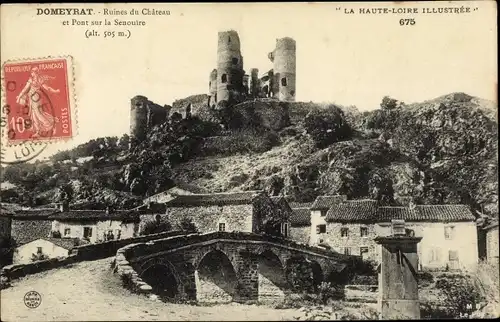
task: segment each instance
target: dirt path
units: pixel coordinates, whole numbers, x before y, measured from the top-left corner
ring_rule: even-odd
[[[110,272],[110,259],[78,263],[71,267],[53,270],[29,276],[12,282],[12,287],[1,291],[1,321],[17,321],[24,320],[33,321],[62,320],[66,321],[83,320],[223,320],[249,320],[254,321],[291,320],[302,314],[296,309],[278,310],[270,307],[251,305],[242,305],[234,303],[224,305],[206,306],[195,306],[176,304],[168,304],[152,300],[144,296],[133,294],[122,288],[117,277]],[[33,290],[39,292],[42,297],[41,305],[37,308],[31,309],[25,306],[23,298],[26,293]]]

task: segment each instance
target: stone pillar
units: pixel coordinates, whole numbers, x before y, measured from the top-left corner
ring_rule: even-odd
[[[380,319],[420,319],[420,313],[417,278],[418,261],[417,246],[422,237],[414,237],[397,234],[393,234],[392,236],[375,238],[375,242],[381,245],[381,262],[379,274],[379,302],[381,315]]]
[[[181,265],[179,265],[176,269],[179,275],[180,285],[179,286],[180,298],[187,301],[196,301],[197,296],[196,281],[196,271],[193,265],[187,261]]]
[[[238,280],[235,302],[243,302],[251,300],[258,300],[258,255],[255,254],[248,251],[239,251],[238,268],[237,276]]]

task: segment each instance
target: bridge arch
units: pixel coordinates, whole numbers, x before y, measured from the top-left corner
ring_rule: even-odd
[[[305,290],[309,291],[313,291],[320,285],[323,280],[323,270],[321,266],[317,261],[308,259],[307,257],[300,255],[291,257],[287,260],[285,268],[286,277],[290,286],[292,290],[301,291]]]
[[[286,278],[284,266],[279,256],[269,248],[263,250],[258,256],[258,297],[260,301],[274,300],[284,298],[284,291],[287,287],[288,283]]]
[[[148,261],[141,265],[139,276],[142,280],[152,287],[154,293],[161,297],[170,298],[168,299],[174,298],[180,294],[180,288],[182,284],[180,281],[179,275],[173,265],[167,260],[160,258],[156,258]]]
[[[196,294],[198,302],[231,302],[237,294],[237,289],[238,281],[236,271],[229,257],[222,251],[218,249],[212,249],[205,252],[196,266],[195,276],[196,290]]]

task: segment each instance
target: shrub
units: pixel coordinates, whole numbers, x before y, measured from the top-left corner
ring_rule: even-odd
[[[305,126],[307,133],[311,135],[316,144],[317,147],[324,148],[336,142],[345,140],[350,138],[352,134],[352,129],[345,119],[343,111],[339,108],[333,105],[325,109],[311,111],[305,118]]]
[[[356,275],[352,278],[351,283],[351,284],[358,285],[376,285],[378,284],[378,280],[377,276],[369,275]]]
[[[341,300],[345,299],[345,290],[343,285],[332,284],[328,282],[322,282],[318,289],[318,297],[319,301],[323,304],[327,304],[331,300]]]
[[[180,221],[179,226],[179,227],[181,231],[190,232],[197,232],[197,228],[195,224],[192,220],[191,218],[185,217]]]
[[[436,287],[444,294],[443,305],[447,317],[452,318],[457,318],[465,315],[469,316],[474,310],[479,302],[483,300],[481,295],[476,288],[470,277],[455,274],[450,276],[442,275],[436,282]]]
[[[432,274],[430,272],[424,271],[422,271],[417,273],[418,282],[419,286],[424,287],[428,286],[434,282],[434,278]]]
[[[140,233],[140,235],[146,235],[153,234],[170,231],[172,230],[172,226],[170,222],[167,220],[159,218],[158,220],[154,220],[146,221]]]

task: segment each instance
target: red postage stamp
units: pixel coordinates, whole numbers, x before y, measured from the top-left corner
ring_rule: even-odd
[[[48,141],[62,139],[71,139],[74,135],[75,107],[73,103],[72,82],[72,62],[69,56],[61,58],[49,58],[37,60],[15,61],[5,63],[3,67],[3,84],[5,104],[3,108],[3,121],[9,143],[32,141]]]

